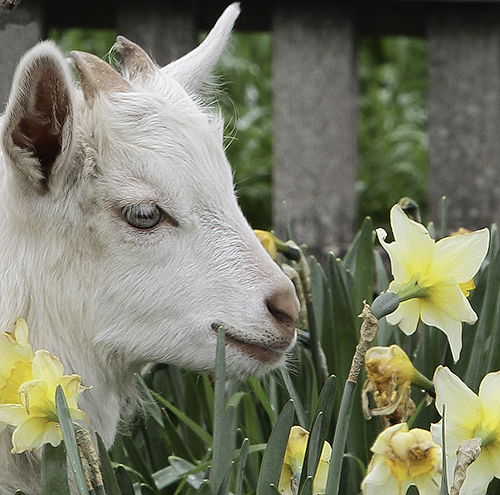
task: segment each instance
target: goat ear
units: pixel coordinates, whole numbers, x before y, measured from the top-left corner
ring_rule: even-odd
[[[121,57],[121,64],[122,74],[129,80],[133,80],[139,77],[146,79],[159,71],[159,68],[147,53],[138,45],[129,40],[123,36],[118,36],[113,49],[117,50]]]
[[[116,92],[129,92],[133,91],[130,85],[124,80],[122,76],[103,60],[96,56],[88,53],[75,51],[70,52],[70,58],[78,74],[81,86],[86,102],[90,105],[93,103],[98,93],[110,94]]]
[[[7,106],[2,133],[2,142],[6,155],[12,163],[14,170],[20,173],[40,192],[47,191],[50,178],[56,168],[64,162],[71,150],[73,138],[73,105],[72,82],[67,62],[52,42],[42,42],[27,52],[20,62],[14,77],[11,94]]]
[[[220,57],[227,43],[234,24],[240,12],[239,3],[233,3],[225,10],[213,28],[201,44],[196,48],[182,57],[172,62],[161,69],[162,72],[170,76],[177,81],[189,92],[197,92],[209,77]]]

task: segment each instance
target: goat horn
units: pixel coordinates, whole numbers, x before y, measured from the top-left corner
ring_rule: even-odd
[[[137,77],[138,76],[148,76],[153,74],[160,69],[159,68],[143,48],[129,40],[123,36],[117,36],[114,47],[119,53],[122,59],[122,67],[125,75],[129,80]]]
[[[101,59],[94,55],[88,53],[76,51],[72,51],[69,56],[76,70],[79,77],[82,90],[86,101],[89,103],[93,102],[98,92],[103,92],[107,94],[118,92],[133,92],[132,88],[119,73],[114,70],[111,66]]]

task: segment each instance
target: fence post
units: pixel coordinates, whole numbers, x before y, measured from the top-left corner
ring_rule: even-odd
[[[134,0],[124,2],[118,7],[117,18],[117,28],[119,32],[142,47],[162,66],[190,51],[197,43],[196,0],[186,0],[182,2],[172,2],[160,0],[153,0],[138,2]]]
[[[494,221],[499,221],[500,202],[500,9],[497,5],[438,5],[430,16],[428,25],[429,47],[428,129],[429,133],[429,183],[430,219],[439,220],[440,198],[445,194],[448,199],[448,228],[454,230],[461,226],[472,229],[488,226]]]
[[[282,236],[284,229],[283,201],[286,201],[295,241],[308,244],[310,252],[321,258],[331,249],[339,255],[352,238],[355,209],[355,187],[357,160],[357,84],[354,18],[350,2],[311,2],[299,6],[297,2],[282,1],[276,2],[273,21],[273,82],[274,130],[274,194],[273,203],[275,228]]]
[[[0,114],[4,111],[5,107],[10,91],[13,74],[21,56],[30,48],[43,38],[45,34],[42,7],[40,2],[29,0],[25,0],[13,11],[0,13]]]

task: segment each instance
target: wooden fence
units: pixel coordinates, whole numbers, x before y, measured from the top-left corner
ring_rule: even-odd
[[[447,195],[450,207],[449,227],[479,228],[499,221],[500,205],[500,3],[468,1],[342,0],[242,0],[242,13],[236,28],[243,30],[271,30],[273,42],[274,132],[274,200],[275,222],[278,233],[283,227],[282,201],[286,200],[296,239],[309,245],[312,252],[320,256],[327,250],[341,251],[352,240],[355,209],[355,187],[357,160],[357,86],[356,45],[360,34],[425,36],[428,41],[428,120],[430,173],[429,198],[430,217],[438,220],[440,197]],[[88,0],[84,1],[50,0],[23,0],[17,10],[0,15],[0,105],[5,103],[15,65],[22,54],[46,34],[48,26],[113,28],[141,45],[163,64],[189,50],[195,45],[198,30],[209,28],[230,0]]]

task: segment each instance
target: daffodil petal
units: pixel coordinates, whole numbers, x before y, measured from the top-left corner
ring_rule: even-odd
[[[444,313],[436,310],[435,308],[429,307],[427,310],[422,312],[422,321],[426,324],[441,329],[447,337],[455,364],[459,359],[462,346],[462,323],[450,317]]]
[[[455,320],[465,322],[472,325],[477,320],[477,316],[459,286],[453,278],[445,278],[434,284],[430,289],[430,297],[422,300],[426,310],[431,307],[435,307],[437,312],[444,313]]]
[[[387,235],[386,231],[381,228],[377,228],[376,232],[379,242],[388,254],[391,262],[391,270],[394,277],[397,280],[407,281],[411,275],[406,266],[405,261],[405,257],[404,252],[397,247],[396,243],[389,243],[385,242]]]
[[[420,316],[421,300],[416,298],[401,302],[397,310],[386,317],[387,322],[393,325],[398,325],[406,335],[410,335],[414,333],[417,327]]]
[[[84,389],[81,385],[81,376],[74,374],[72,375],[66,375],[60,378],[59,382],[63,389],[65,395],[67,399],[68,405],[71,409],[71,407],[77,408],[77,401],[80,394]]]
[[[457,426],[467,430],[481,422],[482,405],[477,395],[446,367],[438,366],[435,372],[433,380],[436,391],[436,399],[435,404],[439,414],[443,414],[443,405],[447,405],[445,413],[446,425],[446,432],[447,440],[450,435],[448,424]]]
[[[429,476],[420,476],[414,478],[410,481],[404,482],[402,484],[402,488],[401,492],[402,494],[406,493],[409,487],[413,485],[417,487],[419,495],[438,495],[440,490],[440,476],[431,477]]]
[[[45,418],[34,416],[27,419],[16,428],[12,436],[13,449],[11,450],[15,453],[20,453],[26,450],[34,450],[40,447],[46,443],[49,443],[54,446],[59,445],[62,439],[62,434],[57,424],[53,422],[47,422]]]
[[[435,250],[435,242],[430,236],[428,232],[423,225],[409,219],[399,206],[395,205],[391,210],[391,223],[396,245],[401,252],[404,259],[404,263],[410,273],[425,273],[431,265],[434,258]]]
[[[394,434],[400,431],[403,432],[408,432],[408,428],[407,423],[398,423],[382,431],[377,438],[371,448],[371,451],[377,454],[384,455],[386,451],[388,445],[390,441]]]
[[[487,488],[495,473],[498,475],[498,470],[496,460],[487,452],[483,450],[477,459],[468,467],[464,484],[461,489],[461,493],[469,495],[485,495]],[[487,473],[491,473],[489,477]]]
[[[14,404],[2,404],[0,407],[0,421],[10,425],[16,426],[22,423],[27,417],[26,409],[22,405]]]
[[[479,269],[488,251],[489,245],[489,229],[483,229],[474,232],[443,238],[436,243],[436,248],[433,266],[439,267],[439,271],[446,276],[453,277],[459,283],[465,283],[471,280],[475,275]]]
[[[63,366],[59,359],[45,350],[37,350],[33,360],[33,373],[34,377],[42,379],[51,384],[55,384],[63,376],[64,370]]]
[[[499,392],[500,388],[500,371],[489,373],[483,378],[479,388],[479,397],[483,404],[486,422],[492,424],[497,424],[500,428],[500,396]]]
[[[14,331],[14,335],[16,340],[20,346],[30,346],[28,338],[29,336],[29,332],[28,327],[26,322],[23,318],[19,318],[15,324]]]
[[[363,495],[380,495],[382,487],[384,495],[400,495],[399,487],[397,481],[392,475],[389,467],[385,459],[382,455],[375,454],[374,458],[372,460],[368,469],[368,472],[362,483],[362,491]]]

